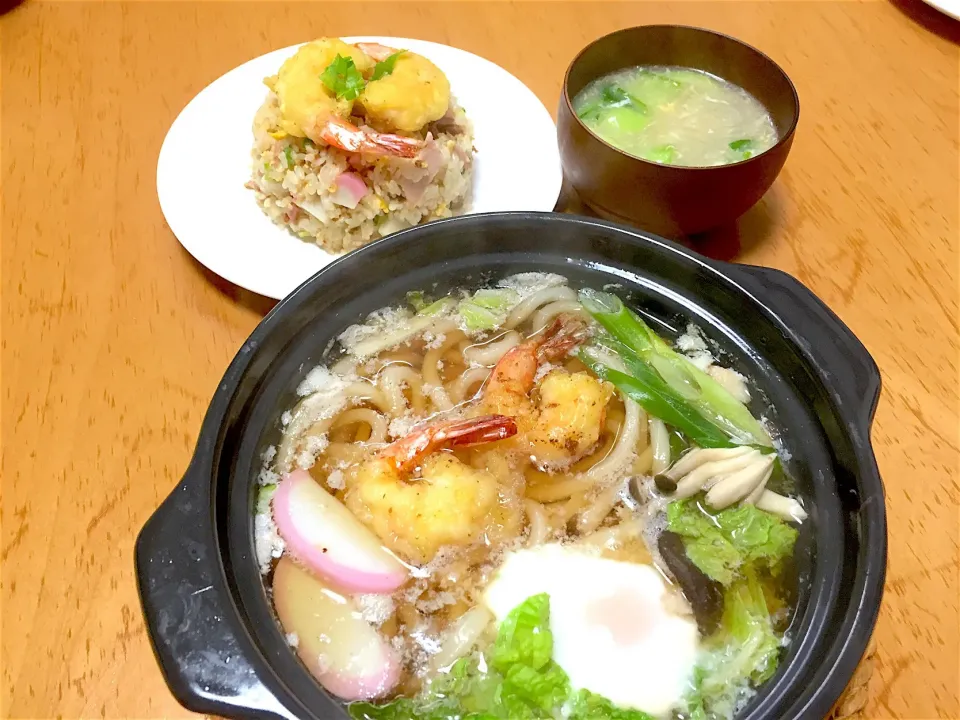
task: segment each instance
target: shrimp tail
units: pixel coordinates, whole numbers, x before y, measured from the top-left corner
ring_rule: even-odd
[[[493,442],[511,437],[519,431],[515,419],[502,415],[487,415],[474,418],[436,423],[413,431],[404,437],[388,446],[380,453],[380,457],[392,463],[399,472],[408,472],[414,469],[422,458],[442,447],[467,446]]]
[[[505,439],[515,435],[518,430],[515,420],[508,416],[494,414],[458,421],[454,421],[438,432],[438,440],[448,446],[469,446],[487,443]]]
[[[407,158],[414,158],[423,147],[423,142],[416,139],[394,134],[382,133],[360,128],[340,118],[330,117],[319,128],[317,134],[324,143],[348,152],[360,152],[372,155],[389,155]]]
[[[560,314],[543,335],[543,340],[537,350],[539,359],[544,362],[558,359],[568,354],[571,350],[585,341],[589,335],[589,329],[587,325],[581,318],[567,314]]]
[[[385,60],[391,55],[397,52],[396,49],[376,43],[356,43],[354,46],[373,59],[379,62]]]
[[[563,357],[588,337],[589,329],[586,323],[576,315],[562,314],[541,335],[511,349],[500,360],[494,368],[484,391],[485,398],[500,397],[507,405],[493,405],[497,409],[505,407],[516,408],[533,388],[538,369],[541,364]]]

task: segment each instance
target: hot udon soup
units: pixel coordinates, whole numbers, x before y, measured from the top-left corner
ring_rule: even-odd
[[[527,273],[437,297],[411,292],[403,306],[384,308],[343,332],[328,361],[311,370],[297,389],[301,400],[282,415],[282,440],[265,452],[255,522],[258,557],[281,628],[308,671],[357,718],[729,718],[776,670],[790,619],[795,539],[807,513],[790,493],[770,431],[750,410],[750,380],[718,362],[705,338],[692,326],[674,345],[659,336],[616,295],[571,287],[561,276]]]
[[[588,128],[604,140],[620,150],[649,161],[673,165],[699,167],[722,165],[742,161],[767,150],[777,143],[778,136],[770,114],[759,101],[742,88],[702,71],[687,68],[665,66],[661,67],[636,67],[620,70],[592,81],[573,100],[575,112]]]

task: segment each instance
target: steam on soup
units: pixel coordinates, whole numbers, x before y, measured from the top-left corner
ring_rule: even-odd
[[[618,149],[649,161],[680,166],[703,167],[739,162],[764,152],[777,143],[778,136],[770,115],[760,102],[744,89],[699,70],[667,66],[627,68],[597,79],[584,88],[573,101],[575,112],[590,130]]]
[[[299,401],[282,415],[282,440],[265,452],[255,519],[257,552],[280,626],[309,672],[357,718],[488,718],[727,718],[775,672],[792,614],[794,542],[807,513],[790,493],[771,435],[750,410],[749,380],[718,363],[693,328],[673,348],[615,295],[574,288],[562,276],[525,273],[479,289],[462,289],[436,298],[410,292],[404,305],[381,310],[341,334],[338,344],[300,383]]]

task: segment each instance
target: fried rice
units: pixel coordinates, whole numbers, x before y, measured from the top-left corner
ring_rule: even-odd
[[[255,116],[252,179],[247,183],[264,212],[278,225],[332,253],[343,253],[357,248],[396,231],[432,220],[460,214],[468,210],[473,168],[473,128],[463,109],[452,99],[447,115],[426,127],[416,137],[425,141],[424,147],[416,158],[378,157],[347,152],[278,131],[279,105],[277,96],[271,92]],[[348,207],[355,199],[338,192],[338,179],[344,172],[361,177],[367,191],[354,208]]]

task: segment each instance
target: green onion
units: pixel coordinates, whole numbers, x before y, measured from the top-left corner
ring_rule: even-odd
[[[392,54],[382,61],[376,63],[371,77],[371,81],[375,81],[389,75],[393,72],[397,60],[400,55],[406,51],[400,50],[397,52]]]
[[[610,85],[603,88],[601,92],[601,100],[607,107],[614,107],[628,104],[630,101],[626,91],[619,87],[614,85]]]
[[[620,345],[616,350],[631,374],[654,373],[699,416],[739,443],[772,447],[771,439],[760,423],[753,417],[748,408],[737,400],[718,382],[695,366],[685,357],[675,351],[638,316],[627,308],[617,296],[587,289],[580,292],[580,300],[584,307]],[[696,438],[683,427],[670,422],[667,418],[660,418],[684,431],[696,443]]]
[[[669,386],[652,368],[640,362],[628,364],[626,373],[604,363],[594,347],[581,348],[578,354],[579,359],[599,377],[610,382],[636,402],[647,412],[681,431],[699,446],[705,448],[730,447],[734,445],[725,433],[698,414],[692,406]]]
[[[748,138],[743,138],[729,143],[729,148],[736,152],[740,152],[742,159],[748,159],[753,156],[753,141]]]
[[[292,169],[294,164],[292,153],[292,147],[288,146],[284,148],[284,155],[286,159],[286,164],[288,169]]]
[[[601,109],[600,103],[594,102],[582,106],[578,112],[577,110],[577,116],[582,120],[586,121],[598,117]]]
[[[323,72],[320,77],[324,85],[336,95],[337,99],[355,100],[365,87],[365,81],[356,66],[353,59],[337,54],[334,60]]]

